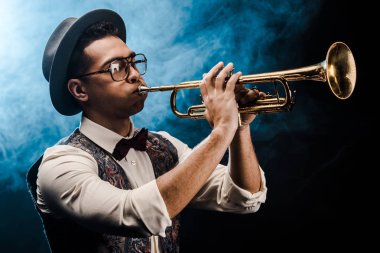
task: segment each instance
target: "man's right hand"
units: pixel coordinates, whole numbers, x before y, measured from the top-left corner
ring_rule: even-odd
[[[235,97],[234,89],[239,77],[242,75],[240,71],[232,75],[227,82],[225,82],[227,75],[233,71],[233,64],[231,63],[224,67],[223,62],[219,62],[207,73],[203,75],[202,83],[200,87],[203,100],[206,107],[205,116],[211,126],[215,129],[220,129],[225,133],[231,133],[233,135],[238,127],[238,106]]]
[[[238,125],[238,110],[235,95],[235,84],[242,73],[239,72],[231,76],[227,83],[225,82],[227,75],[233,70],[233,65],[229,64],[224,68],[222,61],[211,69],[208,73],[204,75],[200,88],[206,109],[205,115],[210,124],[214,128],[212,132],[209,136],[193,149],[190,155],[173,169],[161,176],[157,178],[157,186],[166,205],[170,218],[174,217],[185,208],[204,185],[221,160],[232,141],[236,132]]]

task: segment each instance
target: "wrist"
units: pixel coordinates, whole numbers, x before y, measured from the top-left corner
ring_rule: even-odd
[[[229,142],[232,140],[237,130],[229,125],[220,125],[218,126],[213,128],[211,135],[215,136],[218,138],[222,139],[229,140]]]
[[[244,124],[237,128],[236,133],[250,133],[250,125],[248,124]]]
[[[235,133],[232,141],[231,144],[233,146],[240,142],[241,140],[250,139],[251,139],[251,136],[250,129],[249,125],[245,126],[242,126],[237,129]]]

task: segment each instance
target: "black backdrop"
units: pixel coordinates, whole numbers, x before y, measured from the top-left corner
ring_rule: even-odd
[[[318,57],[322,61],[328,47],[333,41],[342,41],[348,44],[354,55],[357,67],[357,81],[354,93],[348,101],[339,101],[332,95],[327,97],[328,87],[315,83],[302,83],[296,86],[298,99],[292,112],[282,119],[292,121],[293,113],[297,116],[301,111],[310,115],[307,119],[309,124],[314,125],[308,133],[302,133],[297,136],[297,141],[287,133],[279,134],[270,149],[266,148],[266,142],[255,142],[256,149],[267,177],[268,191],[267,201],[256,214],[236,215],[223,213],[189,210],[185,211],[182,238],[185,252],[253,252],[259,247],[279,247],[282,251],[286,245],[290,249],[312,250],[316,247],[329,248],[336,246],[340,248],[351,248],[358,245],[362,250],[369,246],[373,239],[367,228],[374,229],[374,208],[376,204],[374,176],[377,167],[375,162],[376,138],[375,130],[376,100],[377,81],[372,78],[376,75],[371,70],[374,56],[373,23],[372,7],[363,3],[351,3],[336,1],[326,1],[318,15],[302,38],[296,38],[297,50],[304,50],[303,66],[314,64]],[[308,100],[317,101],[318,112],[308,104]],[[266,160],[266,152],[274,152],[273,159]],[[273,124],[269,115],[262,116],[264,121]],[[308,94],[306,98],[300,94]]]

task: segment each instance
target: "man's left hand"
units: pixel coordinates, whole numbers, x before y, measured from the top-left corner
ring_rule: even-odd
[[[240,108],[241,107],[246,107],[253,106],[258,99],[263,99],[267,95],[263,92],[261,92],[257,89],[251,89],[245,88],[245,86],[241,84],[237,84],[235,88],[235,94],[236,100]],[[255,118],[257,114],[252,113],[250,114],[241,114],[241,128],[243,128],[249,125]]]

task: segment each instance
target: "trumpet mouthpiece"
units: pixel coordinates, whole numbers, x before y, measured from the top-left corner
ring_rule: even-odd
[[[141,84],[138,88],[138,93],[139,95],[143,95],[147,93],[147,90],[149,90],[149,88]]]

